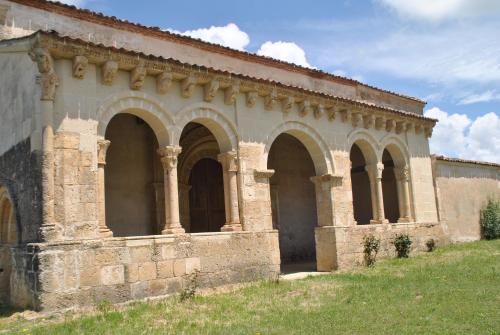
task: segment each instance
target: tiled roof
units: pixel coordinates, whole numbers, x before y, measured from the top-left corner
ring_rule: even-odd
[[[463,159],[446,157],[441,155],[433,155],[433,157],[437,160],[445,161],[450,162],[464,163],[482,165],[496,167],[500,167],[500,164],[496,163],[481,161],[467,160]]]
[[[241,51],[182,35],[163,30],[158,27],[150,27],[111,16],[85,9],[81,9],[74,6],[55,1],[37,0],[8,0],[16,3],[49,11],[82,20],[119,29],[155,37],[161,39],[172,41],[205,50],[252,62],[259,63],[293,72],[300,73],[312,77],[355,86],[359,85],[392,95],[407,99],[424,104],[424,101],[417,98],[382,89],[362,83],[353,79],[335,75],[321,70],[308,68],[294,64],[259,55],[252,53]]]

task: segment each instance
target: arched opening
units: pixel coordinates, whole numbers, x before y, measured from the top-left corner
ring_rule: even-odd
[[[282,272],[291,272],[303,270],[316,270],[315,230],[317,224],[316,197],[314,185],[309,178],[316,175],[313,161],[307,149],[298,139],[291,135],[284,133],[276,137],[270,148],[267,165],[269,169],[276,170],[270,180],[271,192],[271,202],[273,218],[273,228],[279,230],[279,238]]]
[[[106,226],[113,232],[114,236],[135,236],[160,234],[164,221],[163,208],[163,170],[157,150],[159,146],[155,134],[149,125],[142,119],[135,115],[122,113],[114,116],[110,121],[106,129],[106,137],[111,143],[106,155],[105,182]]]
[[[213,133],[201,123],[191,122],[184,127],[180,137],[180,144],[182,151],[179,157],[178,171],[179,177],[180,215],[182,227],[189,233],[210,232],[219,232],[226,222],[226,212],[222,166],[218,159],[220,152],[219,145]]]
[[[351,181],[353,201],[354,218],[358,225],[369,224],[373,217],[373,210],[371,189],[370,180],[366,167],[367,164],[365,156],[360,148],[357,144],[353,144],[350,152],[351,170]]]
[[[396,223],[400,217],[398,188],[395,173],[395,164],[393,159],[389,151],[385,149],[382,156],[382,161],[384,165],[384,169],[382,175],[382,185],[384,206],[384,210],[386,218],[390,223]]]
[[[11,247],[17,243],[17,228],[15,218],[13,205],[5,190],[0,190],[0,303],[10,304],[11,284],[12,260]]]

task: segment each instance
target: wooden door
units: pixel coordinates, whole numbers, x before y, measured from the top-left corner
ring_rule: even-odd
[[[196,163],[191,172],[190,181],[191,188],[189,197],[190,213],[190,233],[203,232],[214,232],[219,231],[225,222],[225,216],[222,169],[220,163],[212,159],[203,159]]]

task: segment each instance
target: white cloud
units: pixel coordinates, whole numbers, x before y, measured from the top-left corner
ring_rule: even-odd
[[[284,61],[296,64],[302,66],[306,67],[313,68],[307,61],[305,52],[303,49],[293,42],[285,42],[281,41],[275,42],[268,41],[263,43],[260,48],[257,52],[258,55],[265,56]]]
[[[458,103],[460,105],[475,104],[473,103],[486,102],[500,100],[500,94],[493,90],[489,90],[485,92],[478,94],[472,94],[465,97],[461,99]]]
[[[436,21],[440,21],[448,19],[458,19],[490,15],[500,12],[500,1],[496,0],[377,0],[381,3],[396,11],[399,15],[405,18],[410,18],[419,20]]]
[[[434,129],[433,134],[430,140],[431,153],[442,154],[451,157],[456,157],[466,159],[500,162],[500,117],[495,113],[491,112],[472,120],[466,114],[449,114],[436,107],[425,111],[425,116],[435,118],[439,120]]]
[[[190,30],[183,32],[175,31],[177,30],[168,29],[168,31],[200,39],[204,41],[217,44],[239,50],[244,50],[246,46],[250,43],[250,39],[247,33],[241,30],[235,23],[230,23],[225,26],[212,26],[209,28],[202,28],[194,30]]]

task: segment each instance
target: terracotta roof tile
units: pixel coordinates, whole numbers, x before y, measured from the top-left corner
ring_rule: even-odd
[[[438,160],[450,162],[464,163],[480,165],[496,167],[500,168],[500,164],[499,163],[487,162],[483,161],[467,160],[463,159],[446,157],[441,155],[431,155],[437,160]]]

